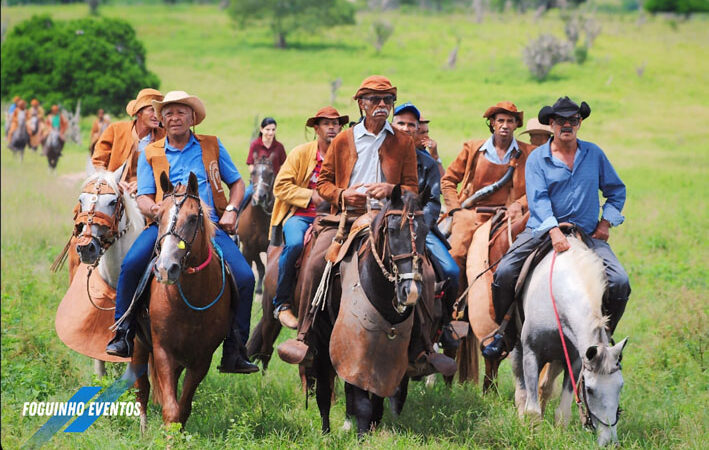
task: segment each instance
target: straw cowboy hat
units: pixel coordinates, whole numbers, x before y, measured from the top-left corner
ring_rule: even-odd
[[[550,126],[541,124],[537,118],[532,118],[528,120],[525,131],[521,132],[520,135],[525,134],[535,134],[540,133],[538,134],[545,133],[551,136],[552,131]]]
[[[502,101],[493,106],[489,107],[483,115],[484,118],[491,119],[498,113],[504,113],[509,114],[515,117],[517,122],[517,126],[520,127],[523,125],[523,111],[519,111],[514,103],[507,101]]]
[[[337,119],[340,125],[344,125],[348,123],[349,119],[348,115],[341,116],[335,108],[331,106],[326,106],[317,111],[316,115],[307,119],[306,126],[309,127],[314,127],[319,119],[323,118],[328,119]]]
[[[379,75],[374,75],[369,77],[368,77],[363,81],[353,98],[356,100],[367,94],[389,94],[393,95],[396,101],[397,88],[391,84],[390,80],[383,76]]]
[[[194,114],[194,121],[193,125],[198,125],[206,118],[206,109],[202,101],[198,97],[189,95],[189,94],[183,91],[171,91],[167,93],[162,101],[153,100],[152,104],[155,109],[157,115],[160,119],[162,109],[167,105],[176,103],[185,105],[190,107]]]
[[[553,106],[544,106],[539,112],[538,117],[540,124],[549,125],[552,117],[557,116],[567,118],[575,116],[576,114],[580,115],[581,119],[585,119],[590,116],[591,110],[589,105],[585,102],[581,102],[580,106],[574,102],[567,96],[558,99]]]
[[[126,107],[126,111],[129,116],[134,117],[143,107],[151,106],[151,102],[154,100],[162,100],[163,96],[160,91],[151,88],[141,89],[136,98],[128,103]]]

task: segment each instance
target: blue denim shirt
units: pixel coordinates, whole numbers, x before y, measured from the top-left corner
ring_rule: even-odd
[[[552,139],[530,153],[526,163],[526,192],[529,206],[530,216],[527,226],[538,234],[556,226],[561,222],[571,222],[590,235],[595,229],[599,219],[600,202],[598,193],[599,189],[606,200],[603,209],[602,217],[610,222],[611,226],[618,226],[625,220],[621,212],[626,199],[626,188],[604,153],[597,145],[577,139],[578,146],[572,170],[562,161],[552,156],[550,147]]]
[[[510,160],[513,151],[519,148],[518,144],[514,136],[502,160],[501,161],[499,157],[493,141],[493,135],[477,150],[483,152],[484,155],[489,161],[499,165],[508,164]]]
[[[180,183],[186,185],[188,181],[190,172],[194,172],[197,176],[199,193],[201,200],[211,207],[210,219],[214,222],[218,222],[218,217],[214,207],[214,202],[212,192],[202,158],[202,146],[193,134],[186,146],[181,150],[170,145],[166,136],[165,141],[165,153],[170,167],[169,179],[174,184]],[[157,193],[153,171],[145,156],[145,152],[141,152],[138,159],[137,176],[137,195],[147,195]],[[218,139],[219,151],[219,170],[222,181],[229,185],[239,180],[241,176],[221,142]]]

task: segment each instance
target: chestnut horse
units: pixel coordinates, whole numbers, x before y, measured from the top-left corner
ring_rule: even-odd
[[[356,416],[360,437],[381,422],[383,411],[383,397],[393,395],[408,367],[408,348],[412,331],[414,307],[424,289],[434,289],[422,282],[422,265],[427,229],[416,195],[408,192],[402,193],[398,186],[393,190],[391,198],[373,220],[366,235],[353,244],[352,255],[340,263],[340,281],[332,282],[332,293],[318,307],[311,331],[305,340],[312,350],[313,359],[308,371],[316,380],[316,398],[322,421],[322,432],[330,432],[329,413],[335,373],[346,382],[346,397],[347,411]],[[308,259],[322,258],[315,247],[321,247],[317,241]],[[305,263],[306,276],[314,276],[309,270],[310,263]]]
[[[245,205],[244,210],[240,212],[237,227],[237,233],[239,240],[242,254],[250,266],[255,263],[259,277],[255,290],[255,294],[261,294],[263,290],[265,268],[261,259],[261,253],[266,252],[269,242],[268,233],[274,200],[273,187],[275,176],[270,158],[260,158],[255,162],[251,182],[254,188],[253,195],[250,202]]]
[[[227,335],[230,318],[231,288],[221,252],[214,244],[215,225],[209,220],[208,207],[199,200],[197,177],[191,172],[187,186],[178,185],[174,188],[163,172],[161,176],[161,186],[165,194],[158,213],[159,231],[156,245],[158,254],[153,271],[155,276],[150,285],[149,313],[151,350],[143,340],[147,336],[139,334],[131,364],[135,368],[147,363],[151,352],[151,376],[154,382],[154,398],[162,407],[163,423],[180,423],[184,426],[191,412],[193,394],[208,371],[214,352]],[[148,395],[151,388],[146,374],[137,380],[138,398],[141,405],[141,430],[145,427]],[[180,374],[186,369],[181,396],[177,401],[177,385]]]

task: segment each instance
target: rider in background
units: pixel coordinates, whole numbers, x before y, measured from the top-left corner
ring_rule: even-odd
[[[269,158],[272,163],[274,175],[277,175],[281,166],[286,160],[286,153],[284,147],[280,142],[276,140],[276,130],[277,124],[275,119],[271,117],[266,117],[262,120],[258,137],[251,142],[246,162],[250,173],[253,173],[255,162],[261,158]],[[244,197],[238,211],[242,211],[244,207],[250,200],[253,194],[253,185],[250,183],[245,192]]]

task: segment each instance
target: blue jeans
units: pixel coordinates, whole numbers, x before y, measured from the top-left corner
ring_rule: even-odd
[[[249,184],[245,189],[244,197],[243,198],[239,206],[239,210],[240,212],[244,210],[244,208],[248,203],[253,195],[254,187],[253,189],[253,184]]]
[[[305,234],[308,228],[314,221],[313,217],[292,216],[283,224],[283,229],[285,244],[279,259],[278,286],[277,284],[276,295],[273,300],[273,305],[276,308],[285,303],[291,303],[293,294],[295,288],[296,270],[295,265],[298,258],[303,250],[303,242]]]
[[[122,263],[116,293],[116,300],[115,319],[120,318],[127,310],[136,291],[140,278],[145,271],[153,255],[153,249],[158,236],[158,228],[156,224],[152,224],[141,233],[129,250]],[[247,342],[249,335],[250,320],[255,280],[251,268],[231,238],[222,229],[216,228],[215,240],[222,250],[226,262],[234,275],[239,290],[239,303],[237,311],[239,330],[243,343]]]
[[[445,296],[455,298],[459,285],[460,270],[454,259],[453,259],[444,243],[434,234],[429,232],[426,237],[426,247],[435,260],[434,264],[443,272],[442,277],[448,280],[448,286],[447,290],[450,295]]]

